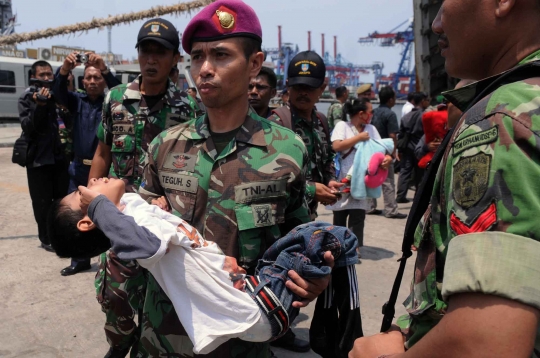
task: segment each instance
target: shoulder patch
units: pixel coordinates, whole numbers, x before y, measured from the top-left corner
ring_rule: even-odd
[[[461,157],[457,163],[453,167],[452,190],[454,199],[458,205],[465,209],[467,209],[478,203],[487,190],[489,182],[489,175],[492,156],[481,152],[477,154],[469,157]]]
[[[491,143],[497,140],[499,136],[499,130],[497,125],[489,129],[479,132],[468,135],[463,138],[456,141],[452,144],[453,150],[453,154],[457,155],[463,152],[468,149],[478,146]]]

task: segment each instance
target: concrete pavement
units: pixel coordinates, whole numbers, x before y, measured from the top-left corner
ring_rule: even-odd
[[[92,270],[69,277],[62,277],[59,271],[70,263],[68,259],[60,259],[53,254],[40,249],[27,186],[25,169],[11,163],[11,148],[0,148],[0,167],[2,171],[0,178],[0,271],[2,275],[0,281],[0,357],[5,358],[92,358],[103,357],[108,349],[103,330],[104,316],[95,298],[93,279],[97,269],[96,260],[92,260]],[[388,219],[381,216],[367,216],[362,262],[356,266],[359,283],[363,328],[366,335],[377,333],[381,323],[381,306],[388,298],[398,266],[396,261],[400,256],[401,240],[406,220]],[[293,326],[298,336],[306,339],[314,307],[313,303],[303,310]],[[407,296],[414,265],[414,256],[409,261],[398,302],[402,302]],[[281,358],[310,358],[319,356],[312,352],[301,354],[275,349],[276,355]],[[319,220],[332,222],[332,214],[321,207]],[[400,204],[400,211],[406,213],[411,204]],[[403,306],[397,305],[397,316],[404,313]],[[16,127],[17,138],[20,133],[20,127]],[[5,130],[0,127],[0,135]]]
[[[21,127],[19,123],[0,123],[0,148],[5,147],[13,147],[16,139],[20,137],[22,131]]]

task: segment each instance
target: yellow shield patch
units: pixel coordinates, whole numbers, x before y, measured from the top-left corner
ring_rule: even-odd
[[[459,205],[465,209],[472,207],[482,198],[488,188],[489,180],[489,174],[492,156],[484,153],[480,153],[469,157],[461,157],[459,161],[453,166],[453,180],[452,184],[454,200]]]

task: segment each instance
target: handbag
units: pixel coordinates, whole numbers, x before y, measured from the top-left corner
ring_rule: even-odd
[[[15,141],[13,149],[12,159],[12,163],[14,163],[24,167],[26,166],[27,162],[28,144],[24,136],[23,132],[20,137]]]

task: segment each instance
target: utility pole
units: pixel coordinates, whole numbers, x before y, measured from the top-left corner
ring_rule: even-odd
[[[108,53],[107,55],[108,65],[111,65],[114,61],[114,56],[112,50],[112,26],[110,25],[107,26],[108,36]]]

